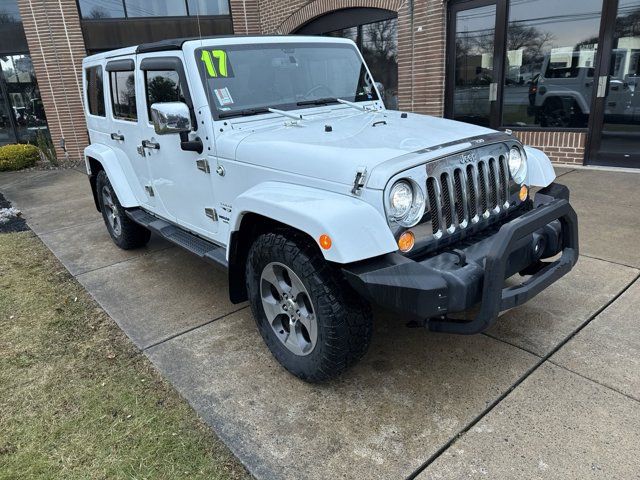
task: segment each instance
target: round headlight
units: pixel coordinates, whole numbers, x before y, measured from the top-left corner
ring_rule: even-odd
[[[400,180],[393,185],[390,191],[389,196],[390,217],[398,224],[405,227],[411,227],[417,224],[424,214],[425,204],[425,198],[424,194],[420,188],[412,182],[407,180]]]
[[[390,212],[391,216],[395,219],[400,219],[407,215],[411,209],[413,201],[413,189],[409,183],[405,181],[400,181],[394,184],[390,192],[390,196],[389,201],[391,209]]]
[[[508,164],[510,173],[514,181],[519,184],[523,184],[526,178],[527,170],[527,166],[526,159],[521,151],[518,147],[512,147],[509,154]]]

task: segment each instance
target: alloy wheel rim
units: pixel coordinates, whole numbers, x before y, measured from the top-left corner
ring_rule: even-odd
[[[121,232],[121,224],[119,215],[118,210],[114,202],[110,189],[105,185],[102,190],[103,207],[107,208],[106,209],[105,214],[110,226],[112,230],[116,236],[120,236]]]
[[[270,325],[279,340],[289,351],[299,356],[305,356],[311,353],[315,347],[318,333],[316,316],[307,290],[300,278],[287,266],[278,262],[272,262],[265,266],[262,272],[260,282],[260,290],[263,309]]]

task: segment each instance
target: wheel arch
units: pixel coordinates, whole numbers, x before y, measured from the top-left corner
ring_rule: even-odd
[[[257,236],[272,230],[287,229],[303,234],[316,246],[327,261],[339,264],[346,264],[389,253],[398,249],[396,242],[383,216],[371,205],[359,199],[313,188],[276,182],[266,182],[252,188],[236,199],[230,221],[231,226],[227,254],[229,273],[230,295],[232,301],[243,301],[246,297],[244,268],[249,248]],[[332,244],[329,249],[320,249],[319,238],[323,233],[331,238]]]
[[[99,210],[98,193],[96,189],[96,179],[99,172],[104,171],[109,179],[121,205],[126,208],[132,208],[140,205],[129,182],[115,151],[107,146],[96,144],[92,144],[85,148],[84,153],[86,168],[97,209]]]
[[[232,303],[239,303],[247,300],[246,281],[246,272],[245,268],[249,251],[254,241],[261,235],[265,233],[279,231],[290,231],[303,235],[309,239],[311,243],[317,245],[309,235],[302,231],[285,224],[262,215],[251,212],[246,212],[242,217],[239,228],[231,233],[229,242],[228,255],[229,295]]]

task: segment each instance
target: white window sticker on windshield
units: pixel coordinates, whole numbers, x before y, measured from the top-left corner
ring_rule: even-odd
[[[230,105],[234,103],[233,99],[227,87],[226,87],[218,89],[214,89],[214,92],[220,105],[223,106]]]

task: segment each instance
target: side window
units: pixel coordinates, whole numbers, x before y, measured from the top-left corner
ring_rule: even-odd
[[[150,108],[152,104],[166,102],[185,102],[183,91],[178,73],[173,70],[146,70],[145,73],[146,98],[148,119],[151,120]]]
[[[114,117],[125,120],[136,121],[137,117],[135,86],[135,76],[133,71],[109,71],[111,96],[113,113]]]
[[[103,117],[106,116],[104,96],[103,71],[101,66],[86,68],[86,98],[88,109],[90,114]]]

